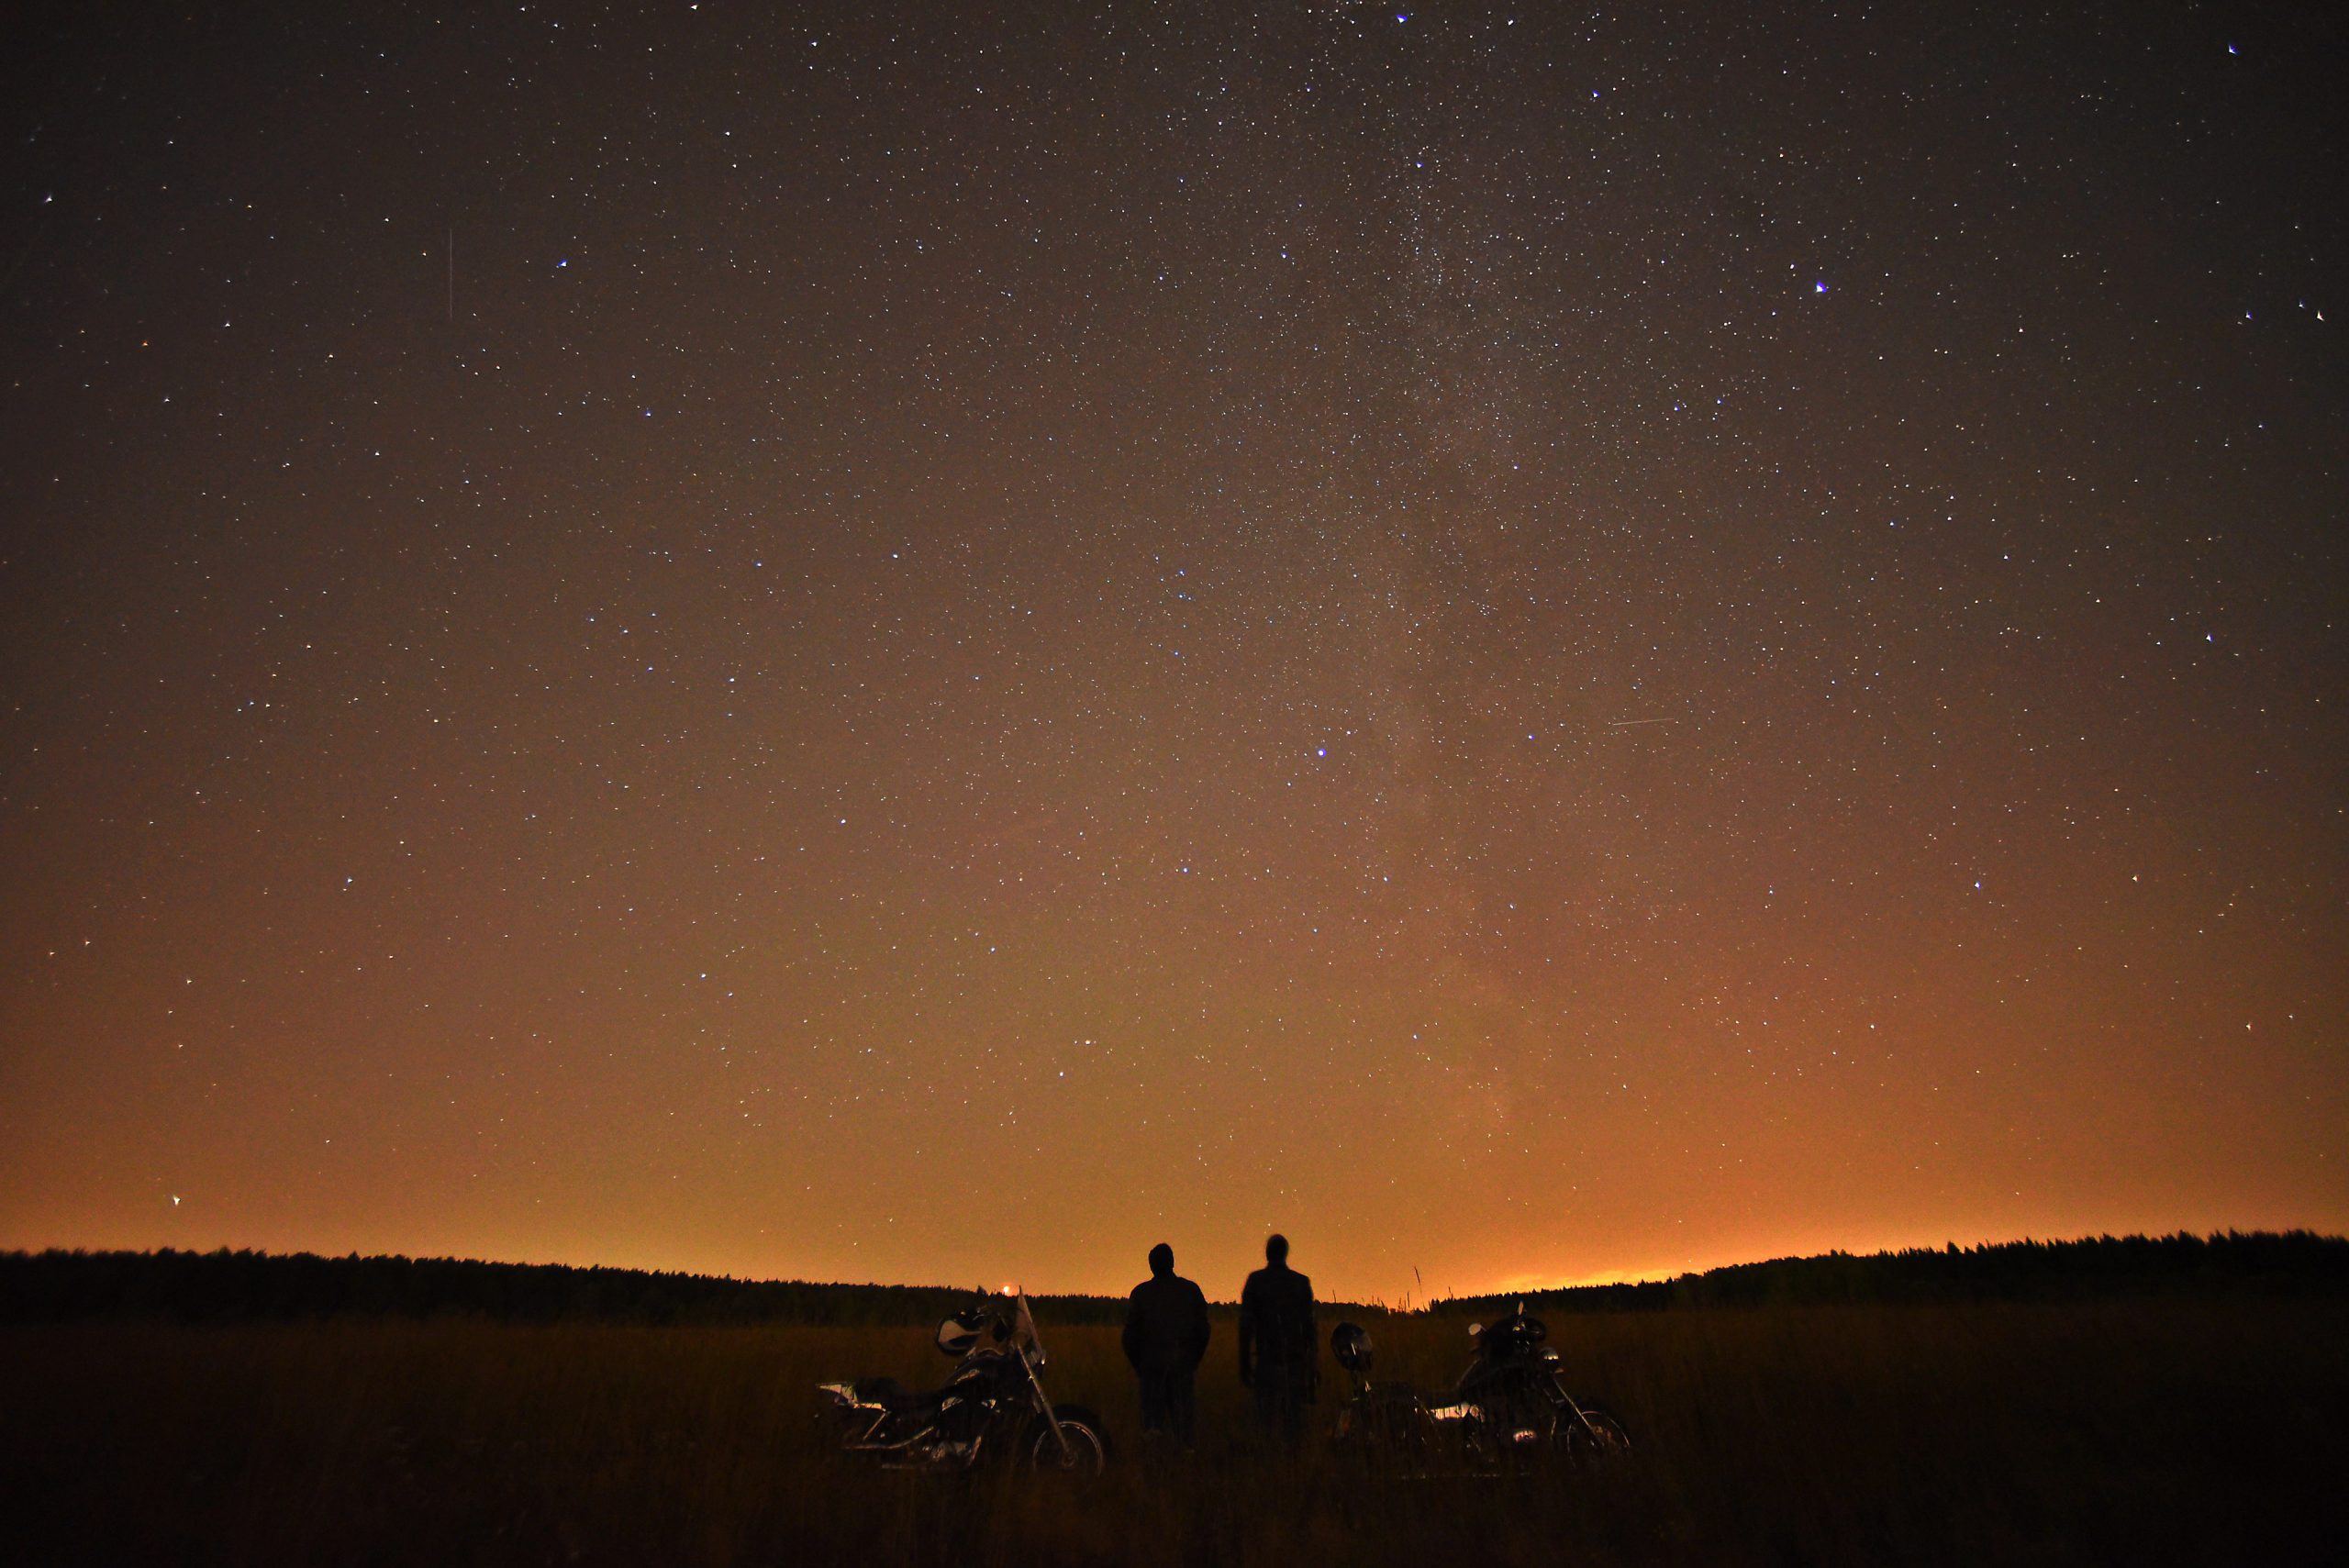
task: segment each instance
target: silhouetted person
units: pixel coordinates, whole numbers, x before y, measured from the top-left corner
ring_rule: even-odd
[[[1253,1390],[1260,1418],[1268,1430],[1276,1430],[1293,1445],[1302,1433],[1304,1406],[1315,1398],[1319,1366],[1313,1296],[1308,1277],[1287,1267],[1288,1242],[1276,1233],[1264,1243],[1267,1266],[1250,1274],[1242,1293],[1239,1329],[1240,1379]]]
[[[1172,1247],[1162,1241],[1148,1255],[1152,1277],[1132,1289],[1122,1340],[1124,1353],[1140,1379],[1142,1428],[1146,1433],[1164,1433],[1180,1440],[1186,1449],[1192,1444],[1195,1422],[1195,1372],[1206,1353],[1211,1333],[1203,1295],[1195,1283],[1174,1274]]]

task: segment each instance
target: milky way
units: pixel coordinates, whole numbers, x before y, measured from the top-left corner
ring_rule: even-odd
[[[607,1262],[774,1275],[1123,1289],[1156,1240],[1223,1296],[1275,1227],[1329,1293],[1403,1296],[1658,1272],[1798,1251],[2176,1227],[2349,1226],[2343,555],[2340,22],[2158,6],[1863,16],[1742,5],[1666,22],[1546,7],[888,17],[704,6],[291,9],[272,19],[50,11],[8,71],[0,745],[0,1245],[253,1246]]]

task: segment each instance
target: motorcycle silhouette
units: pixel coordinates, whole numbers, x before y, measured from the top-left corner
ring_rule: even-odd
[[[1575,1400],[1564,1386],[1560,1352],[1545,1345],[1546,1327],[1520,1305],[1515,1313],[1488,1325],[1471,1325],[1473,1359],[1447,1396],[1429,1396],[1406,1383],[1372,1383],[1373,1346],[1366,1329],[1343,1322],[1331,1332],[1332,1354],[1352,1379],[1352,1396],[1338,1413],[1335,1439],[1341,1449],[1408,1473],[1434,1473],[1453,1469],[1486,1471],[1557,1459],[1587,1468],[1629,1452],[1631,1441],[1618,1418],[1598,1407]]]
[[[890,1376],[819,1385],[835,1436],[846,1451],[869,1456],[885,1468],[962,1473],[996,1461],[1021,1462],[1037,1471],[1088,1478],[1102,1474],[1108,1459],[1108,1442],[1099,1416],[1085,1406],[1050,1403],[1039,1374],[1047,1361],[1024,1295],[1004,1307],[990,1302],[952,1316],[940,1325],[935,1340],[941,1352],[957,1360],[953,1374],[943,1386],[925,1393],[909,1392]]]

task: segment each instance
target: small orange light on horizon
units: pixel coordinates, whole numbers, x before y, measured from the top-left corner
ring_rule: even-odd
[[[1001,1294],[1007,1297],[1015,1296],[1018,1293],[1018,1286],[1014,1284],[1006,1284],[1001,1288]]]

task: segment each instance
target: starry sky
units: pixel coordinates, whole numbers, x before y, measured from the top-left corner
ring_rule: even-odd
[[[1664,1273],[1793,1252],[2184,1227],[2349,1227],[2349,942],[2344,695],[2343,22],[2315,6],[1563,7],[774,7],[712,4],[45,10],[10,28],[0,295],[0,1246],[265,1246],[1122,1292],[1156,1240],[1225,1298],[1276,1228],[1326,1295],[1407,1296]]]

